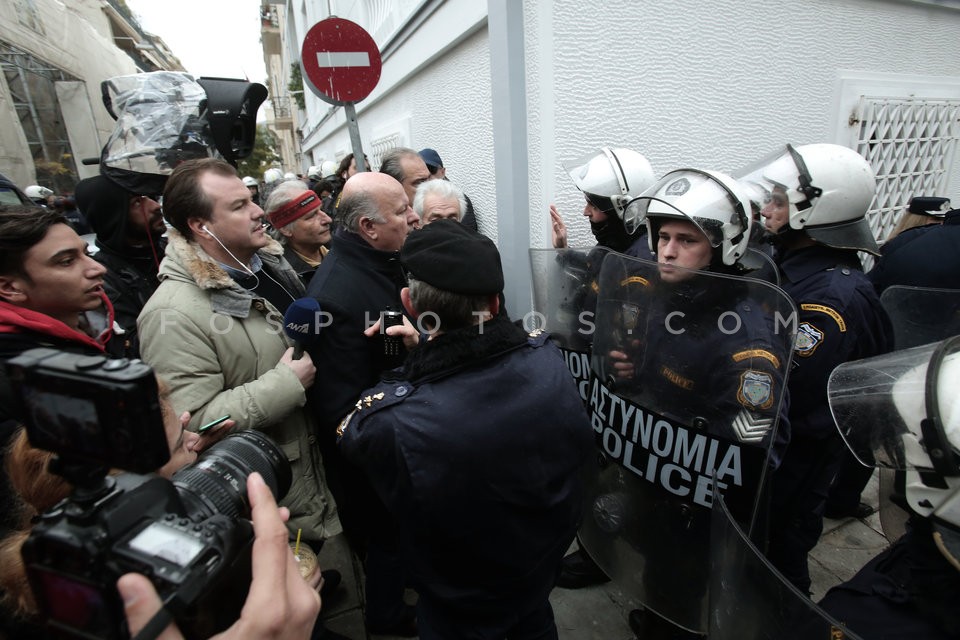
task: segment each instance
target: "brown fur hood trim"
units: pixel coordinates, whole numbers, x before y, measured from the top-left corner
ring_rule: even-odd
[[[197,242],[188,240],[176,229],[170,228],[167,233],[168,239],[165,259],[161,265],[159,276],[161,280],[168,278],[182,278],[189,275],[201,289],[223,289],[232,287],[235,283],[232,277],[220,266],[219,262],[204,251]],[[283,246],[271,238],[269,244],[259,250],[260,254],[279,257],[283,255]]]

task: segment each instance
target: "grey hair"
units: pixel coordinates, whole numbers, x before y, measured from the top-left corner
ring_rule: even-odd
[[[296,196],[309,189],[304,182],[297,180],[283,181],[271,191],[267,199],[264,207],[264,211],[267,216],[288,203]],[[287,237],[281,233],[281,229],[271,228],[270,235],[279,242],[285,245],[287,242]],[[291,231],[297,221],[295,220],[282,228]]]
[[[374,194],[366,190],[360,190],[343,197],[338,208],[338,213],[346,230],[358,234],[360,230],[360,222],[361,218],[367,218],[379,224],[383,224],[387,221],[380,211]]]
[[[429,195],[437,196],[446,199],[457,199],[459,206],[459,211],[458,220],[462,218],[466,210],[466,199],[463,191],[452,182],[442,179],[428,180],[420,184],[415,193],[414,200],[412,207],[422,220],[424,216],[424,200]]]
[[[405,177],[401,163],[403,158],[414,156],[420,160],[418,152],[410,148],[402,147],[396,147],[385,152],[382,157],[379,172],[389,175],[399,182],[403,182]]]
[[[442,290],[408,275],[408,283],[411,305],[421,314],[418,320],[427,330],[440,329],[447,331],[473,325],[483,313],[489,311],[489,295],[465,295]]]

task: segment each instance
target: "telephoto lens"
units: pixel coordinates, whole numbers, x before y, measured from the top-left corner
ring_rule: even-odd
[[[253,472],[259,472],[279,503],[290,488],[292,478],[289,463],[281,450],[268,436],[254,430],[245,430],[229,435],[202,453],[195,463],[178,471],[172,480],[188,512],[193,516],[201,515],[205,517],[220,514],[235,518],[250,518],[250,509],[246,486],[248,476]]]

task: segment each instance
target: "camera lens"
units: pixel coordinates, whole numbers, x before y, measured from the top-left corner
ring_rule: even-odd
[[[172,479],[192,518],[199,515],[205,518],[213,515],[220,514],[232,517],[249,517],[250,511],[246,485],[247,478],[253,472],[259,472],[279,503],[291,486],[291,469],[285,455],[270,438],[260,432],[249,430],[231,434],[205,451],[195,463],[178,471]]]

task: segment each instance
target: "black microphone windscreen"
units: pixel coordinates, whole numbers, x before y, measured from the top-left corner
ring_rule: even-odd
[[[315,298],[300,298],[290,304],[284,316],[284,330],[287,336],[299,346],[309,346],[318,336],[322,327],[322,317],[320,305]]]

